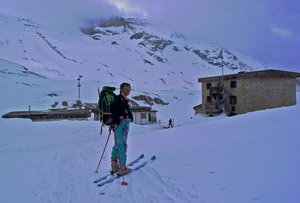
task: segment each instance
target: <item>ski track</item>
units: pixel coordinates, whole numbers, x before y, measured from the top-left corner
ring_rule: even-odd
[[[124,177],[126,182],[128,182],[128,186],[121,186],[122,178],[120,178],[111,183],[110,183],[103,187],[102,187],[98,194],[105,195],[106,202],[108,197],[110,197],[108,202],[144,202],[151,203],[168,202],[172,203],[181,202],[203,202],[195,196],[190,199],[191,195],[183,192],[173,183],[169,177],[164,177],[160,176],[158,172],[151,167],[148,165],[135,172],[131,174]],[[101,202],[101,195],[100,200]],[[126,195],[123,194],[126,193]]]
[[[130,157],[134,157],[138,153],[144,152],[147,160],[154,150],[158,160],[124,177],[129,186],[120,186],[122,178],[116,180],[102,187],[98,187],[91,182],[108,172],[110,164],[110,151],[114,140],[110,141],[98,174],[94,173],[107,138],[107,131],[103,136],[99,136],[99,123],[90,121],[76,122],[71,121],[49,122],[29,122],[25,120],[8,120],[0,119],[0,124],[2,128],[0,148],[0,202],[130,202],[257,202],[300,202],[297,189],[299,185],[297,168],[299,165],[297,160],[299,138],[298,134],[299,130],[299,104],[296,106],[257,112],[230,118],[210,120],[210,118],[188,121],[184,124],[180,123],[184,129],[179,128],[159,131],[155,127],[134,125],[131,132]],[[181,156],[174,152],[180,162],[177,169],[172,155],[168,154],[168,148],[153,149],[154,143],[161,142],[169,138],[188,147],[180,148]],[[191,153],[190,145],[192,141],[202,139],[200,146],[195,147],[198,159],[206,162],[204,166],[190,165],[193,173],[185,174],[189,160],[184,157]],[[224,136],[217,129],[212,131],[211,126],[220,125],[224,132],[230,132]],[[182,131],[194,135],[189,137],[190,142],[184,142]],[[164,160],[171,160],[175,172],[172,171]],[[232,126],[238,126],[237,133],[230,135]],[[201,128],[201,135],[207,132],[208,136],[201,136],[196,139],[197,133]],[[249,164],[254,171],[250,172],[246,166],[240,166],[244,163]],[[233,150],[227,149],[230,143]],[[198,178],[196,167],[200,170]],[[297,97],[298,104],[300,97],[298,92]],[[226,163],[233,164],[226,167]],[[191,182],[193,186],[187,187]],[[216,147],[220,150],[215,152]],[[177,182],[176,178],[182,179]],[[229,158],[229,162],[224,159]],[[231,171],[235,169],[239,172]]]
[[[88,199],[97,199],[101,200],[99,193],[104,192],[105,198],[110,197],[108,202],[117,202],[115,201],[125,202],[194,202],[190,199],[188,194],[184,194],[168,177],[162,177],[153,169],[147,165],[127,176],[125,178],[129,185],[125,187],[120,185],[122,178],[116,180],[100,188],[91,183],[91,175],[95,176],[91,170],[91,165],[95,165],[95,157],[99,157],[101,150],[97,151],[94,149],[99,149],[99,145],[102,146],[107,137],[101,137],[101,143],[94,143],[95,147],[91,147],[92,141],[85,141],[86,137],[94,136],[95,132],[92,130],[88,132],[84,132],[84,140],[82,137],[83,132],[79,131],[68,130],[57,136],[46,138],[42,142],[31,143],[26,146],[16,150],[19,151],[18,156],[29,157],[22,161],[24,165],[30,165],[33,167],[26,167],[21,176],[20,182],[24,184],[22,194],[26,197],[25,201],[33,200],[35,202],[84,202]],[[86,190],[90,190],[91,197],[86,197]],[[45,168],[49,169],[47,174],[43,173]],[[79,174],[90,174],[90,176],[83,176]],[[31,183],[31,188],[27,187],[27,183]],[[15,151],[11,148],[7,153]],[[28,176],[28,174],[35,174],[35,176]],[[34,159],[30,159],[34,153]],[[78,177],[73,175],[78,173]],[[56,183],[54,185],[47,183]]]

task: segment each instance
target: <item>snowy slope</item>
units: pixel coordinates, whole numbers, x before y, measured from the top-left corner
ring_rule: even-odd
[[[158,95],[170,104],[166,106],[154,105],[158,112],[158,117],[163,123],[147,126],[132,125],[130,130],[128,158],[130,161],[143,152],[147,158],[154,154],[158,157],[156,161],[126,177],[129,187],[122,187],[119,180],[100,188],[91,182],[109,171],[110,150],[114,141],[110,140],[108,148],[98,174],[94,173],[108,134],[106,127],[103,137],[99,136],[100,124],[91,119],[87,121],[33,122],[29,120],[15,119],[0,119],[1,134],[0,139],[0,202],[122,202],[238,202],[299,202],[299,175],[298,171],[299,137],[299,105],[294,106],[250,113],[234,117],[221,116],[213,118],[193,116],[192,106],[201,102],[201,92],[189,90],[159,90],[135,88],[130,96],[137,95],[146,92],[150,95]],[[11,74],[7,73],[0,79],[1,91],[1,114],[14,110],[25,110],[29,104],[32,109],[46,109],[53,102],[76,98],[76,81],[46,79],[24,71],[24,67],[2,60],[1,70],[6,71],[2,66],[9,67]],[[82,98],[89,102],[97,100],[96,88],[102,83],[90,81],[83,81]],[[175,128],[166,130],[162,128],[170,117],[175,118]],[[53,92],[58,93],[58,97],[50,97],[46,95]],[[300,96],[298,92],[297,104],[300,100]]]
[[[192,107],[201,103],[201,93],[197,78],[221,73],[217,57],[221,46],[202,40],[198,42],[190,41],[180,34],[158,29],[156,24],[141,19],[126,19],[127,25],[132,25],[123,33],[124,26],[111,26],[95,23],[89,29],[99,31],[93,34],[80,32],[69,35],[52,30],[29,20],[0,15],[0,70],[1,102],[0,115],[15,110],[27,110],[30,104],[32,110],[47,109],[55,102],[67,101],[71,102],[77,99],[77,78],[79,74],[84,76],[82,80],[81,97],[84,102],[98,102],[97,88],[104,85],[119,86],[120,82],[127,81],[131,83],[133,88],[130,97],[142,94],[160,98],[170,104],[165,106],[157,104],[153,105],[161,124],[146,126],[132,125],[130,130],[128,157],[130,161],[143,152],[147,158],[157,155],[157,160],[145,167],[125,177],[129,184],[126,188],[120,185],[120,179],[99,189],[92,181],[107,173],[110,163],[110,150],[113,143],[111,139],[98,175],[94,173],[108,134],[106,127],[103,137],[99,135],[99,123],[92,120],[84,121],[36,122],[19,119],[0,119],[0,202],[238,202],[285,202],[290,203],[299,202],[299,140],[299,105],[251,113],[229,118],[223,115],[213,118],[194,116]],[[224,48],[225,74],[242,70],[263,69],[265,66],[249,57]],[[175,118],[175,128],[166,130],[162,128],[170,117]],[[165,47],[159,46],[155,52],[155,45],[165,41],[172,44]],[[300,96],[297,92],[297,104],[300,100]],[[240,67],[236,70],[229,68],[234,66]],[[135,36],[142,32],[144,37]],[[58,96],[48,96],[54,94]]]
[[[80,74],[87,80],[109,82],[129,81],[140,87],[155,89],[197,89],[197,78],[212,75],[219,75],[221,71],[221,60],[217,58],[220,50],[224,49],[224,55],[225,73],[263,69],[267,67],[248,56],[228,50],[217,44],[211,43],[201,39],[197,42],[187,39],[180,35],[168,30],[159,30],[159,25],[140,19],[124,19],[120,17],[115,17],[99,20],[94,24],[78,29],[78,33],[66,34],[53,30],[29,20],[4,15],[0,15],[0,58],[19,64],[38,74],[48,78],[57,79],[76,79]]]
[[[124,178],[130,184],[126,187],[120,185],[121,179],[100,188],[91,182],[107,172],[110,164],[110,150],[114,141],[111,140],[98,174],[94,173],[108,134],[107,127],[103,136],[99,136],[99,123],[92,120],[86,121],[39,122],[35,123],[28,120],[14,119],[0,119],[1,132],[0,149],[0,180],[0,202],[158,202],[269,202],[288,203],[299,202],[299,163],[298,159],[299,149],[299,105],[295,106],[256,112],[234,117],[222,117],[210,118],[197,116],[175,124],[175,129],[162,130],[159,125],[146,126],[132,125],[128,142],[129,147],[128,156],[130,161],[142,153],[148,158],[155,153],[158,160]],[[173,113],[175,120],[180,117],[181,111],[174,111],[171,106],[166,108]],[[297,99],[298,103],[300,98],[298,93]],[[183,104],[181,109],[186,110]]]

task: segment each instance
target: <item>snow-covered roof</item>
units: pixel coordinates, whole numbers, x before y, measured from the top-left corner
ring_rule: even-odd
[[[152,110],[151,107],[143,106],[130,106],[130,110],[133,112],[157,112],[157,110]]]

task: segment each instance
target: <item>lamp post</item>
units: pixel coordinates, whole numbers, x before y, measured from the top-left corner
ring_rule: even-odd
[[[83,76],[82,75],[78,75],[80,76],[77,78],[78,82],[78,86],[77,84],[78,88],[78,99],[80,102],[80,88],[81,86],[80,81]]]

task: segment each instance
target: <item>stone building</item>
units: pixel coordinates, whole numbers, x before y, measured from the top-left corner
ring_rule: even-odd
[[[212,77],[200,78],[197,81],[202,83],[202,104],[198,105],[193,108],[195,110],[195,114],[201,113],[211,116],[224,112],[228,115],[233,115],[273,108],[296,105],[296,78],[300,77],[300,73],[283,71],[270,69],[268,70],[249,72],[240,72],[236,74]]]

